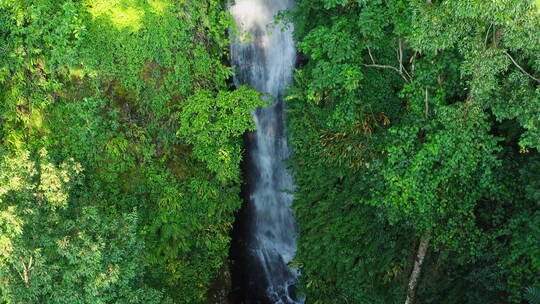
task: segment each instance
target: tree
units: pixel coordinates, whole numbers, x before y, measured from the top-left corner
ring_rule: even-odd
[[[539,18],[536,2],[520,1],[503,3],[479,1],[300,1],[292,17],[297,26],[298,47],[306,59],[296,77],[296,83],[290,98],[291,112],[289,120],[298,188],[296,206],[301,234],[311,233],[315,227],[326,227],[322,236],[338,229],[342,233],[378,223],[382,231],[407,239],[406,232],[414,231],[412,243],[401,245],[401,255],[393,248],[371,259],[389,255],[401,262],[400,273],[392,283],[403,294],[395,297],[412,301],[416,287],[423,302],[456,303],[465,299],[471,303],[486,301],[520,301],[526,281],[539,270],[515,248],[505,252],[502,248],[521,239],[518,219],[533,219],[538,206],[529,196],[539,188],[527,186],[529,182],[515,183],[514,170],[536,176],[536,128],[537,73],[531,64],[538,56],[537,44],[531,45],[522,41],[535,41]],[[305,194],[311,189],[348,194],[346,198],[326,195],[318,204],[355,206],[363,203],[389,222],[392,228],[380,223],[380,218],[362,216],[349,222],[339,221],[345,215],[337,210],[331,215],[321,206],[314,209],[314,198]],[[315,245],[307,242],[312,239],[304,236],[300,241],[299,261],[304,267],[306,282],[351,275],[351,270],[317,269],[312,255],[318,246],[328,245],[331,241]],[[377,289],[360,285],[361,291],[340,290],[344,298],[365,302],[358,293],[371,294]],[[314,300],[329,301],[331,292],[317,291],[306,283],[306,291]],[[350,248],[362,234],[358,232],[355,238],[343,238],[333,247]],[[365,243],[353,253],[358,259],[372,250]],[[513,259],[514,271],[506,271],[501,261]],[[458,272],[471,280],[476,284],[460,285]],[[490,286],[479,283],[479,276],[487,281],[507,282]],[[322,171],[325,178],[306,178],[315,170]],[[338,264],[343,262],[330,255],[323,255]],[[457,275],[442,276],[442,268]],[[380,301],[385,296],[380,293],[371,302]],[[317,287],[330,290],[335,285],[327,281],[327,287]],[[362,185],[343,187],[353,181]],[[430,280],[422,280],[422,273],[430,276]],[[526,217],[519,210],[530,210]],[[492,255],[485,252],[496,248]],[[354,276],[359,285],[363,281]]]

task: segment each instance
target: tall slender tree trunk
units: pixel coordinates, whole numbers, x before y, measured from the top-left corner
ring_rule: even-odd
[[[413,269],[410,276],[407,291],[407,295],[406,299],[405,304],[413,304],[415,299],[415,295],[419,278],[421,272],[421,268],[424,261],[425,256],[430,243],[431,235],[430,233],[424,233],[421,237],[416,256]]]

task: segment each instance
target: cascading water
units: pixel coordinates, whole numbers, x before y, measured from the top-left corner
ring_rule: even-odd
[[[292,37],[292,26],[275,25],[274,15],[291,7],[294,0],[233,0],[230,11],[237,25],[237,36],[231,45],[233,63],[236,73],[235,84],[248,84],[259,91],[269,95],[268,100],[272,105],[254,111],[253,116],[257,130],[248,136],[249,156],[248,197],[249,209],[244,243],[246,280],[247,296],[242,300],[247,304],[257,304],[261,303],[282,304],[302,303],[304,301],[295,299],[294,286],[298,274],[296,270],[288,268],[287,264],[293,259],[296,249],[296,228],[294,215],[290,208],[292,203],[294,186],[292,178],[288,173],[284,161],[290,154],[287,144],[284,123],[284,91],[291,80],[296,57],[295,43]]]

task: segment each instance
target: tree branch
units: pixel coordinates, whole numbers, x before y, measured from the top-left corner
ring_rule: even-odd
[[[368,51],[368,53],[373,64],[375,64],[375,62],[370,49],[371,48],[367,47]]]
[[[377,64],[360,64],[363,66],[368,67],[383,68],[387,69],[391,69],[397,72],[407,83],[411,83],[411,82],[403,73],[399,71],[399,69],[393,66]]]
[[[393,66],[387,65],[378,64],[376,63],[374,58],[369,47],[367,47],[369,57],[370,57],[372,64],[359,64],[366,67],[373,67],[378,68],[391,69],[397,72],[405,81],[405,82],[410,83],[412,78],[403,64],[403,57],[402,42],[400,37],[398,40],[398,47],[396,50],[399,66],[398,68]]]
[[[426,86],[425,91],[425,118],[427,119],[429,116],[429,104],[428,89]]]
[[[513,57],[509,54],[507,50],[503,50],[504,54],[512,61],[514,65],[526,75],[530,78],[539,83],[540,83],[540,79],[537,78],[528,73],[524,68],[519,65]]]
[[[419,277],[421,272],[421,268],[430,242],[431,237],[431,233],[424,233],[421,238],[417,253],[413,269],[411,273],[408,285],[407,291],[407,295],[406,299],[405,304],[413,304],[414,302],[417,285]]]
[[[398,40],[398,58],[400,74],[402,72],[403,68],[403,55],[401,39],[400,37]]]
[[[486,45],[489,43],[487,43],[489,35],[490,32],[492,27],[493,27],[493,23],[491,23],[487,30],[485,37],[484,45],[488,46]]]

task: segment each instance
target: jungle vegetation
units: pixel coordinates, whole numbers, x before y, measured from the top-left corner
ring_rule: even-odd
[[[228,28],[231,24],[221,1],[117,0],[105,1],[7,0],[0,3],[0,303],[204,303],[209,287],[226,261],[234,213],[242,203],[239,195],[242,134],[253,127],[249,113],[261,104],[259,93],[246,88],[231,91],[231,69],[227,64]]]
[[[392,0],[300,0],[290,17],[295,23],[299,52],[304,56],[289,97],[289,117],[290,139],[295,154],[291,164],[297,184],[295,207],[300,233],[297,263],[301,269],[304,291],[311,303],[482,303],[538,303],[540,287],[540,71],[540,2],[517,0]]]
[[[281,17],[294,25],[300,60],[288,96],[287,124],[293,155],[289,162],[297,186],[294,205],[299,229],[298,253],[293,265],[302,272],[299,288],[310,304],[393,303],[482,304],[540,304],[540,0],[298,0],[295,9]],[[229,57],[228,30],[235,27],[222,0],[0,0],[0,304],[63,303],[211,303],[212,287],[227,267],[232,225],[241,204],[243,133],[253,129],[250,112],[263,104],[259,93],[247,87],[234,88]]]

